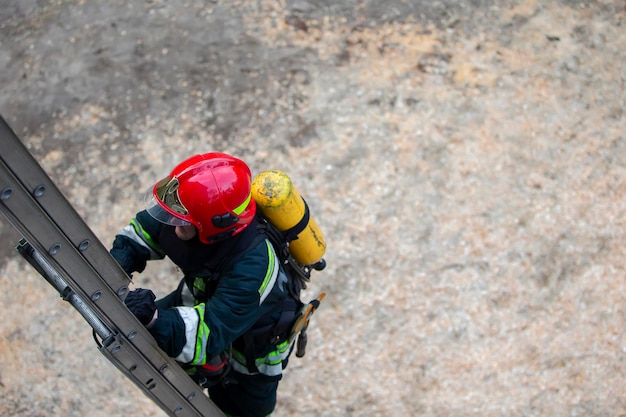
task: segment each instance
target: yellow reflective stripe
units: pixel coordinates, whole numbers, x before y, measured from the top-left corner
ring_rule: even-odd
[[[250,202],[251,198],[252,198],[252,194],[250,193],[247,197],[245,201],[239,206],[234,209],[233,210],[234,213],[238,215],[239,215],[243,212]]]
[[[255,363],[260,370],[264,365],[268,366],[272,366],[281,365],[283,360],[286,358],[291,345],[290,341],[287,340],[276,346],[276,349],[267,354],[265,357],[255,359]],[[233,349],[232,354],[233,358],[242,365],[246,365],[245,355],[237,350]]]
[[[261,358],[256,358],[255,361],[256,366],[262,374],[269,375],[279,375],[282,371],[282,363],[289,355],[292,344],[289,340],[287,340],[275,346],[277,348]],[[246,364],[246,359],[245,355],[237,350],[233,349],[232,352],[232,357],[235,361],[232,363],[236,371],[246,374],[250,373]]]
[[[268,267],[263,281],[258,291],[260,296],[260,302],[261,304],[269,294],[275,282],[276,278],[278,274],[278,266],[276,265],[276,261],[275,254],[273,248],[268,240],[266,238],[265,242],[267,247],[268,257]],[[270,287],[270,283],[273,285]]]
[[[194,288],[202,292],[204,292],[206,289],[206,284],[204,279],[200,277],[195,277],[194,284]]]
[[[203,294],[205,293],[206,287],[206,282],[203,278],[199,277],[195,277],[193,287],[194,288],[193,293],[193,304],[194,306],[200,304],[201,302],[202,301],[197,298],[204,298]],[[188,286],[184,286],[185,289]]]
[[[210,332],[209,328],[206,324],[204,320],[205,308],[205,304],[200,304],[194,307],[198,313],[199,317],[196,340],[196,344],[195,348],[194,357],[191,364],[196,365],[202,365],[206,364],[207,360],[206,355],[206,348]]]
[[[142,227],[137,221],[136,219],[132,219],[129,224],[125,226],[116,235],[125,237],[148,250],[150,255],[150,260],[159,259],[163,259],[165,256],[160,247]]]
[[[286,341],[278,345],[276,350],[269,353],[266,357],[261,360],[261,364],[262,363],[269,365],[280,365],[285,358],[285,354],[287,351],[290,345],[289,341]]]
[[[150,235],[143,228],[136,219],[131,219],[130,223],[133,227],[136,233],[142,237],[150,246],[156,249],[160,249],[160,245],[155,242]]]

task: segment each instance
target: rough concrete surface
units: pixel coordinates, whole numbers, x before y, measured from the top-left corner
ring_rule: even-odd
[[[313,320],[307,357],[292,360],[281,384],[276,416],[626,416],[626,281],[624,277],[626,225],[626,90],[626,5],[623,0],[448,0],[334,1],[0,0],[0,111],[101,240],[107,244],[141,206],[141,193],[187,155],[214,150],[228,152],[245,159],[256,173],[269,168],[286,170],[308,202],[326,237],[328,269],[314,276],[305,298],[327,291],[327,296]],[[0,228],[0,416],[165,416],[98,353],[86,322],[12,250],[18,235],[3,221]],[[164,261],[135,277],[135,284],[165,295],[179,279],[176,269]]]

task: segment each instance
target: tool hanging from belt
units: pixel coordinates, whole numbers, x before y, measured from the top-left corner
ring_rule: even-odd
[[[323,291],[319,296],[303,306],[297,319],[292,329],[290,337],[290,342],[293,342],[297,336],[296,351],[296,356],[301,358],[305,355],[307,342],[308,338],[306,333],[309,325],[310,320],[314,312],[316,311],[326,294]]]

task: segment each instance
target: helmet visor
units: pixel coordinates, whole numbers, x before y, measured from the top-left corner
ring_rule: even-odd
[[[192,224],[178,216],[184,216],[189,213],[180,200],[177,192],[179,184],[178,180],[175,178],[166,177],[154,186],[148,189],[144,197],[144,202],[147,212],[154,218],[160,222],[174,226],[186,226]]]

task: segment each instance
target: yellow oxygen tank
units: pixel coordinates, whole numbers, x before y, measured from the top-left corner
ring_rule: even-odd
[[[273,170],[261,172],[252,182],[252,196],[263,215],[277,228],[283,233],[291,229],[296,229],[297,239],[290,241],[289,250],[294,259],[302,265],[312,265],[322,260],[326,247],[323,235],[317,223],[311,215],[305,202],[293,185],[290,178],[282,171]],[[304,223],[308,215],[308,223]]]

